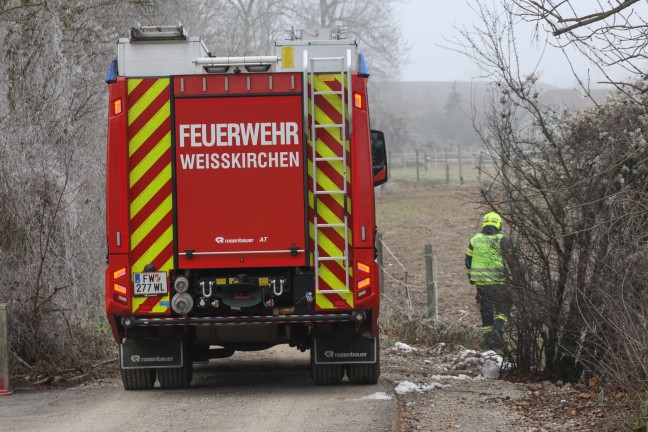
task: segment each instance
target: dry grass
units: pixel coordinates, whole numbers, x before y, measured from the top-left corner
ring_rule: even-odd
[[[402,342],[422,346],[433,346],[441,342],[468,347],[478,347],[480,342],[480,334],[479,330],[472,326],[466,324],[449,321],[433,321],[428,319],[424,316],[408,316],[407,314],[393,313],[388,313],[381,316],[381,334],[388,344],[392,344],[395,342]]]

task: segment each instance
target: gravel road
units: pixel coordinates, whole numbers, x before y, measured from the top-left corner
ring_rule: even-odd
[[[19,391],[11,396],[0,398],[0,431],[164,431],[306,431],[313,432],[338,430],[364,432],[369,431],[392,431],[393,387],[383,380],[376,386],[354,386],[347,382],[339,386],[315,387],[309,378],[309,354],[284,346],[260,352],[238,353],[227,359],[212,360],[209,365],[196,365],[191,389],[181,390],[124,391],[119,378],[97,381],[76,388],[42,391]]]
[[[115,369],[113,377],[92,381],[70,389],[17,390],[12,396],[0,397],[0,431],[156,431],[220,431],[307,432],[351,431],[438,432],[450,430],[476,432],[622,431],[623,420],[585,390],[568,385],[560,387],[545,382],[528,385],[498,380],[475,379],[479,372],[478,366],[460,370],[453,369],[465,348],[438,345],[430,348],[420,347],[407,351],[385,344],[382,350],[382,377],[376,386],[354,386],[345,381],[341,386],[317,387],[312,385],[309,375],[309,355],[285,346],[257,353],[237,353],[229,359],[212,360],[210,364],[196,366],[191,390],[124,391]],[[418,388],[398,395],[395,391],[404,381]]]

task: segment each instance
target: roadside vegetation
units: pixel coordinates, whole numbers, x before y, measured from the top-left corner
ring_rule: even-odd
[[[636,54],[648,44],[642,29],[646,28],[634,0],[618,2],[605,1],[588,7],[569,1],[537,1],[513,0],[492,11],[487,6],[475,6],[482,21],[473,28],[463,30],[453,47],[478,63],[489,80],[488,103],[472,112],[474,128],[480,135],[481,147],[496,164],[483,173],[481,186],[466,185],[481,192],[465,199],[482,212],[490,208],[503,214],[512,246],[508,254],[510,283],[515,289],[515,308],[508,336],[511,348],[507,360],[523,373],[543,372],[545,378],[557,381],[583,382],[624,401],[634,409],[637,428],[647,427],[648,354],[647,225],[646,193],[648,189],[647,107],[645,65]],[[516,26],[521,20],[537,24],[537,43],[577,49],[565,54],[586,56],[599,66],[620,65],[628,72],[625,79],[614,79],[606,74],[609,93],[607,100],[591,99],[589,107],[578,112],[542,103],[542,73],[520,66]],[[438,337],[461,341],[462,335],[443,326],[439,332],[417,319],[410,320],[406,313],[386,314],[383,331],[412,342],[436,342]],[[444,172],[424,173],[422,179],[443,184]],[[587,81],[580,81],[582,97],[588,98],[592,89]],[[407,180],[420,177],[410,168]],[[417,225],[406,218],[412,229]]]
[[[401,342],[423,346],[431,347],[440,343],[452,344],[471,348],[480,346],[481,335],[477,327],[452,321],[440,320],[433,321],[423,316],[412,316],[387,310],[381,314],[381,332],[385,341],[391,345],[396,342]]]
[[[461,49],[483,67],[494,81],[491,87],[491,105],[484,115],[475,117],[476,128],[481,131],[483,146],[497,162],[488,189],[483,191],[480,203],[502,214],[510,229],[511,247],[508,253],[510,284],[514,287],[516,312],[511,323],[512,351],[509,359],[522,370],[542,369],[546,378],[573,382],[581,380],[600,383],[600,390],[623,393],[638,412],[638,425],[646,427],[646,391],[648,385],[648,212],[645,202],[648,189],[648,102],[645,75],[632,52],[647,43],[640,31],[644,23],[631,8],[635,1],[604,2],[588,17],[569,8],[572,2],[536,1],[519,0],[497,12],[481,7],[482,24],[471,31],[464,31]],[[572,112],[543,105],[538,99],[539,73],[521,70],[514,31],[516,21],[521,18],[545,24],[555,37],[567,33],[568,42],[551,39],[548,43],[571,44],[596,61],[622,64],[630,74],[628,79],[614,82],[616,88],[605,102],[579,112]],[[621,27],[611,24],[614,19],[625,22]]]

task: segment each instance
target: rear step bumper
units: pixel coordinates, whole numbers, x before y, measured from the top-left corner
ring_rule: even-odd
[[[351,313],[328,314],[286,315],[237,316],[215,317],[146,317],[146,318],[127,316],[121,318],[122,325],[127,328],[149,326],[169,326],[192,325],[237,325],[296,323],[340,322],[354,322],[361,323],[366,317],[365,312],[349,312]]]

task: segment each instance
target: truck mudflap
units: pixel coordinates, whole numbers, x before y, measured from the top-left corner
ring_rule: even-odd
[[[157,368],[179,368],[183,366],[185,360],[182,340],[137,339],[132,339],[120,344],[120,349],[121,369],[128,369]]]
[[[376,363],[378,358],[377,351],[378,349],[377,338],[367,338],[359,334],[352,334],[349,335],[317,336],[313,338],[313,345],[311,349],[314,351],[313,362],[318,365],[359,363],[372,364]]]
[[[344,322],[352,322],[361,323],[366,317],[366,313],[362,312],[353,312],[349,313],[327,314],[272,315],[242,316],[200,317],[122,317],[121,322],[126,328],[148,326],[170,326],[193,325],[226,325],[239,324],[243,325],[262,324],[301,323]]]

